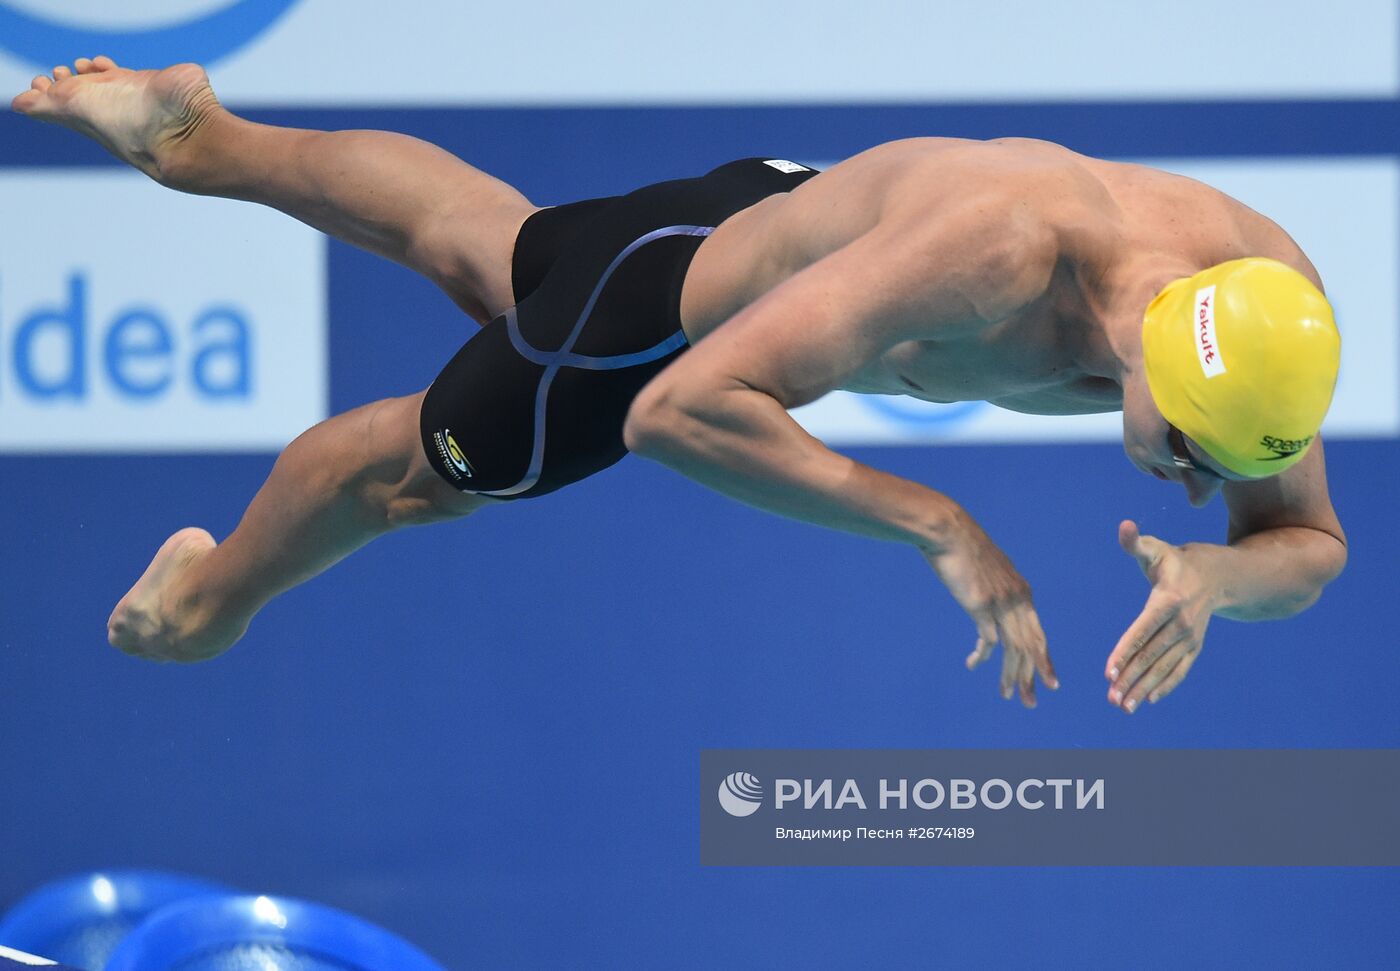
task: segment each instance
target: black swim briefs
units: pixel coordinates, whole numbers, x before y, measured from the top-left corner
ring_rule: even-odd
[[[818,173],[785,160],[757,158],[732,162],[701,177],[654,184],[622,196],[584,201],[537,211],[523,224],[516,242],[512,270],[516,306],[490,322],[460,349],[428,390],[420,414],[420,431],[428,458],[440,475],[460,491],[510,498],[537,497],[609,467],[626,454],[622,431],[628,409],[639,390],[689,346],[680,325],[679,304],[684,275],[699,245],[724,219],[772,194],[789,191]]]

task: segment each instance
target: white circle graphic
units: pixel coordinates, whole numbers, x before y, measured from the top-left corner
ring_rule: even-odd
[[[758,778],[747,772],[737,772],[729,775],[721,782],[718,792],[719,802],[725,811],[734,817],[747,817],[759,809],[762,799],[762,784]]]

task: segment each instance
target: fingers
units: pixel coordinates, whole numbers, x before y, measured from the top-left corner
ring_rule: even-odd
[[[1023,651],[1011,648],[1012,642],[1008,636],[1004,653],[1000,685],[1001,696],[1008,701],[1019,690],[1022,702],[1028,708],[1036,707],[1034,680],[1037,666]],[[988,660],[1001,639],[996,624],[987,619],[979,620],[979,636],[975,649],[966,659],[967,669],[972,670]],[[1051,687],[1059,687],[1056,680]]]
[[[1059,681],[1049,660],[1044,633],[1034,609],[1028,604],[1023,604],[1005,613],[998,623],[1004,650],[1000,689],[1002,697],[1009,700],[1017,692],[1026,708],[1036,708],[1035,679],[1038,672],[1047,687],[1058,689]]]
[[[999,689],[1002,698],[1008,700],[1012,698],[1019,680],[1020,670],[1020,656],[1015,652],[1009,649],[1003,652],[1003,662],[1000,680]]]
[[[1159,563],[1166,551],[1170,549],[1170,545],[1153,536],[1142,534],[1136,523],[1130,520],[1123,520],[1119,527],[1119,542],[1125,552],[1134,557],[1145,576],[1151,577],[1151,571]]]
[[[1035,668],[1029,657],[1023,654],[1012,654],[1014,669],[1012,676],[1012,682],[1017,689],[1023,706],[1028,709],[1036,708],[1035,685]],[[1004,695],[1009,699],[1010,695]]]
[[[1156,698],[1156,689],[1183,660],[1193,654],[1191,639],[1184,638],[1171,646],[1160,655],[1154,663],[1144,671],[1123,697],[1122,708],[1130,714],[1137,709],[1143,701],[1149,698]]]
[[[968,670],[973,670],[989,659],[996,645],[996,640],[979,637],[974,650],[966,659],[965,664]]]
[[[976,618],[979,636],[973,652],[966,658],[965,663],[968,670],[973,670],[989,659],[998,642],[999,638],[995,622],[988,616]]]
[[[1135,554],[1136,544],[1140,534],[1137,524],[1131,520],[1120,521],[1118,536],[1120,544],[1125,551],[1131,555]]]
[[[1118,681],[1121,673],[1138,653],[1175,614],[1178,606],[1174,601],[1154,593],[1149,599],[1143,611],[1122,636],[1106,661],[1105,676],[1109,681]]]
[[[1037,704],[1035,693],[1035,668],[1029,658],[1014,651],[1008,650],[1003,654],[1003,665],[1000,683],[1000,691],[1003,699],[1009,700],[1018,693],[1024,708],[1033,709]]]
[[[1134,712],[1151,689],[1164,680],[1191,645],[1190,632],[1179,630],[1169,625],[1161,630],[1133,659],[1109,688],[1107,700],[1130,714]]]
[[[1026,664],[1025,678],[1032,681],[1038,672],[1043,682],[1053,690],[1060,686],[1048,653],[1047,639],[1033,606],[1027,602],[1012,608],[999,621],[1007,648],[1022,656]]]
[[[1045,685],[1053,690],[1058,690],[1059,682],[1048,653],[1047,639],[1039,620],[1038,615],[1028,604],[1012,613],[1024,632],[1018,642],[1025,645],[1027,663],[1031,670],[1027,676],[1033,680],[1034,674],[1038,673]]]
[[[1202,647],[1206,625],[1192,622],[1184,609],[1173,608],[1165,622],[1114,676],[1107,699],[1131,715],[1145,699],[1154,703],[1175,688],[1184,678]]]
[[[1200,653],[1199,648],[1193,652],[1187,652],[1159,684],[1147,696],[1150,703],[1154,704],[1169,694],[1184,680]]]
[[[1025,707],[1034,707],[1033,686],[1033,671],[1024,655],[1008,647],[1003,654],[1003,668],[1000,687],[1002,698],[1009,701],[1019,690]],[[1026,704],[1026,683],[1029,677],[1032,681],[1030,702]]]
[[[979,635],[975,648],[964,660],[970,671],[985,663],[999,642],[1004,648],[1000,693],[1008,699],[1020,689],[1023,703],[1034,706],[1034,679],[1037,673],[1054,689],[1059,683],[1048,657],[1045,635],[1033,606],[1029,586],[1006,557],[974,523],[948,550],[925,556],[957,600],[974,620]]]

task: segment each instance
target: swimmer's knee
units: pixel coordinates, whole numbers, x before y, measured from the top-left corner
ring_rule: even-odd
[[[487,500],[477,495],[460,492],[449,485],[429,467],[426,472],[411,470],[394,494],[390,496],[385,507],[386,520],[390,526],[396,528],[415,525],[423,525],[461,518],[481,508]]]
[[[445,481],[428,460],[419,435],[419,415],[424,393],[385,401],[370,419],[368,438],[372,452],[377,453],[381,472],[371,475],[367,489],[377,494],[377,503],[388,526],[394,528],[438,522],[462,517],[478,509],[488,501],[482,497],[461,492]]]
[[[435,523],[464,517],[491,501],[488,497],[462,492],[446,482],[432,466],[419,448],[402,477],[388,496],[384,506],[385,517],[389,525],[394,528]]]

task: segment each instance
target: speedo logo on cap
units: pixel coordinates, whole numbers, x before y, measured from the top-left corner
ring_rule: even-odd
[[[1274,454],[1261,460],[1266,461],[1274,461],[1292,457],[1307,448],[1314,436],[1309,436],[1299,439],[1286,439],[1265,435],[1260,439],[1260,444]]]
[[[1215,327],[1215,303],[1216,285],[1211,285],[1197,290],[1195,297],[1193,319],[1193,336],[1199,361],[1206,377],[1211,378],[1225,373],[1226,369],[1216,340]]]

